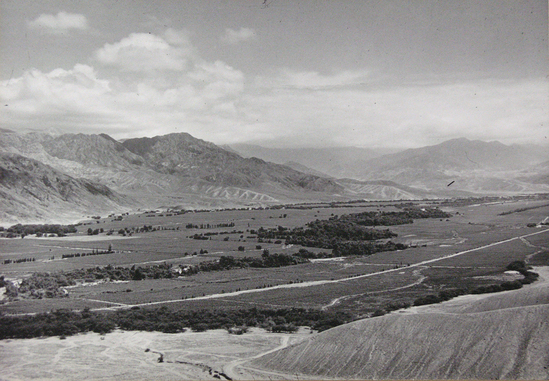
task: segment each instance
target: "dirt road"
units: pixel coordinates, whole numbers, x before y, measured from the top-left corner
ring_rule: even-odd
[[[288,284],[279,285],[260,289],[244,290],[220,294],[214,294],[188,299],[178,299],[154,302],[136,304],[134,305],[105,307],[93,309],[95,311],[124,309],[136,306],[140,307],[145,306],[159,305],[173,303],[183,303],[186,301],[190,301],[216,299],[248,294],[265,292],[278,289],[285,289],[309,287],[313,287],[327,284],[348,282],[353,280],[371,277],[390,273],[403,271],[403,268],[396,268],[387,270],[335,280],[328,280],[312,281],[300,283]],[[499,245],[505,244],[517,240],[521,240],[531,236],[548,233],[549,229],[545,229],[537,232],[527,234],[495,242],[485,245],[437,258],[418,262],[404,268],[408,269],[420,267],[458,256],[481,250]]]

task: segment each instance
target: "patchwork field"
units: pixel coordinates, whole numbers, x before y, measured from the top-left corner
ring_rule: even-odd
[[[490,284],[505,271],[505,266],[516,260],[536,261],[537,266],[547,261],[549,227],[539,224],[549,216],[547,200],[511,199],[494,202],[460,205],[441,205],[442,209],[453,216],[446,219],[419,219],[410,224],[385,227],[399,234],[393,241],[410,245],[406,250],[381,252],[368,256],[320,259],[299,265],[277,268],[253,268],[208,272],[168,279],[149,279],[121,282],[93,282],[67,287],[68,297],[43,300],[37,299],[14,300],[0,306],[0,311],[7,313],[45,312],[53,309],[115,308],[166,304],[171,309],[186,308],[197,303],[203,308],[238,305],[243,307],[271,306],[319,308],[336,311],[349,311],[359,316],[365,316],[393,302],[410,304],[419,296],[447,288]],[[0,274],[11,280],[23,279],[35,272],[55,272],[109,265],[129,267],[166,263],[185,266],[218,259],[222,256],[259,258],[265,249],[272,253],[295,254],[301,247],[275,240],[260,242],[252,231],[261,228],[298,227],[315,220],[367,211],[398,211],[393,202],[305,205],[273,210],[231,210],[179,214],[150,212],[91,220],[77,227],[79,233],[63,237],[33,237],[0,239]],[[104,250],[112,246],[113,253],[62,259],[64,255]],[[129,232],[143,226],[151,227],[150,231],[119,235],[120,229]],[[437,201],[415,202],[416,206],[437,206]],[[23,258],[34,258],[29,262],[3,264],[6,260],[16,261]],[[103,229],[98,235],[88,235],[87,230]],[[195,239],[191,237],[207,234],[208,239]],[[327,249],[308,249],[314,251],[331,252]]]

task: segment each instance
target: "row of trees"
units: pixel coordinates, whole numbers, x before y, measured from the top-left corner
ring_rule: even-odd
[[[33,257],[29,258],[22,258],[11,260],[13,259],[5,259],[2,264],[22,263],[29,262],[34,262],[36,259]]]
[[[111,254],[115,253],[114,249],[113,251],[111,246],[110,243],[107,250],[92,249],[92,252],[85,253],[78,253],[62,254],[62,259],[90,256],[100,255]]]
[[[197,224],[190,223],[186,224],[186,228],[189,229],[204,229],[217,228],[221,228],[234,227],[236,223],[232,222],[229,222],[231,223],[210,224],[209,223],[197,225]]]
[[[320,331],[325,330],[350,321],[351,315],[344,313],[333,313],[316,310],[310,310],[299,308],[273,309],[260,309],[256,308],[224,311],[211,310],[191,311],[185,310],[171,311],[164,307],[152,309],[143,309],[135,308],[113,312],[98,313],[85,309],[81,312],[73,312],[65,310],[60,310],[28,316],[0,316],[0,339],[29,338],[47,336],[67,336],[85,332],[109,333],[116,328],[127,330],[156,331],[167,333],[184,332],[188,327],[194,331],[204,331],[210,329],[229,329],[233,327],[261,327],[273,332],[293,332],[300,326],[307,326]]]

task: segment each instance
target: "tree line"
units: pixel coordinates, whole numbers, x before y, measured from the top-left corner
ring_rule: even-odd
[[[39,237],[43,236],[45,234],[54,234],[60,237],[64,236],[68,234],[77,233],[75,225],[44,224],[43,224],[17,224],[5,229],[4,227],[0,227],[0,232],[2,232],[2,236],[9,238],[19,237],[17,236],[26,237],[24,236],[35,234]]]
[[[524,277],[513,281],[505,281],[498,284],[484,285],[468,289],[466,288],[455,288],[441,291],[437,294],[430,294],[417,298],[414,302],[414,306],[417,306],[429,304],[434,304],[449,300],[460,295],[473,294],[480,294],[500,292],[522,288],[524,284],[530,284],[539,278],[539,274],[530,271],[524,261],[514,261],[507,266],[506,269],[517,271]]]
[[[87,308],[80,312],[74,312],[66,310],[60,310],[28,316],[0,316],[0,340],[49,336],[70,336],[78,333],[95,332],[103,334],[108,333],[117,328],[124,330],[156,331],[167,333],[185,332],[187,328],[198,332],[212,329],[230,329],[234,327],[260,327],[272,332],[293,332],[300,326],[307,326],[316,330],[321,331],[349,322],[352,318],[350,314],[341,312],[336,313],[299,308],[261,309],[256,308],[233,310],[182,310],[171,311],[165,307],[150,309],[141,309],[137,306],[129,310],[121,310],[114,312],[94,312]]]
[[[308,259],[288,254],[270,254],[266,249],[260,258],[247,257],[237,258],[230,256],[223,256],[216,260],[205,261],[192,265],[184,265],[174,268],[172,264],[164,263],[142,267],[138,266],[126,267],[109,265],[101,267],[100,266],[84,269],[79,269],[49,273],[34,273],[29,277],[23,279],[19,287],[8,290],[8,297],[13,298],[19,296],[25,298],[35,298],[40,299],[44,298],[65,297],[69,294],[62,288],[75,285],[79,282],[108,281],[139,281],[147,279],[169,279],[181,276],[190,276],[200,272],[223,271],[239,268],[261,268],[289,266],[308,262]]]
[[[357,213],[345,215],[339,218],[340,220],[353,222],[362,226],[387,226],[407,224],[413,223],[414,219],[439,218],[450,218],[451,214],[445,212],[437,208],[429,208],[405,207],[403,211],[391,212],[374,211]]]

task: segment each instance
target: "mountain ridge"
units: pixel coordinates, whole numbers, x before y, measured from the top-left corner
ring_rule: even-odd
[[[481,194],[504,195],[549,191],[542,159],[549,159],[542,150],[527,152],[521,147],[506,146],[498,142],[486,142],[455,139],[436,145],[379,156],[361,163],[362,176],[336,178],[298,162],[284,161],[290,165],[272,163],[256,157],[244,158],[234,151],[194,137],[187,133],[175,133],[161,136],[127,139],[121,142],[108,135],[65,134],[57,136],[35,132],[22,135],[15,132],[0,131],[0,153],[14,154],[37,161],[66,176],[103,185],[118,195],[126,196],[142,208],[176,205],[192,208],[207,208],[257,206],[299,202],[329,202],[355,199],[388,200],[464,197]],[[13,200],[10,205],[14,216],[26,214],[30,219],[28,200],[21,200],[21,206],[26,212],[21,214]],[[500,165],[512,164],[511,169],[495,170],[493,166]],[[345,172],[353,172],[358,161],[354,161]],[[519,169],[525,163],[535,163],[527,169]],[[122,209],[128,203],[124,201],[113,209]],[[40,187],[38,178],[28,182]],[[503,161],[499,155],[508,155]],[[60,193],[53,198],[63,198]],[[11,212],[2,210],[5,216]],[[483,165],[480,170],[475,165]]]

